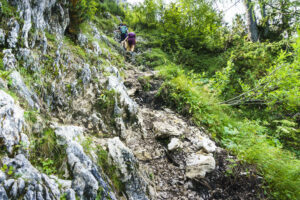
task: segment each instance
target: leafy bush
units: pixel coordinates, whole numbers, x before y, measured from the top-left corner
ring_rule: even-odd
[[[114,15],[120,16],[124,18],[125,16],[125,12],[123,7],[118,5],[116,2],[117,1],[105,0],[101,3],[99,3],[97,9],[98,7],[97,13],[102,13],[102,14],[106,12],[109,12]]]
[[[69,6],[69,10],[70,22],[68,30],[70,34],[76,35],[79,31],[79,25],[83,22],[87,20],[91,20],[94,19],[97,8],[98,3],[97,0],[70,0]]]

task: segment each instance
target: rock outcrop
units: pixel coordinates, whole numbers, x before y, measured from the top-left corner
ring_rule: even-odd
[[[108,139],[107,144],[109,155],[119,171],[120,171],[121,177],[121,181],[125,184],[126,192],[127,195],[129,200],[147,200],[148,198],[146,194],[147,192],[147,184],[138,168],[138,163],[136,159],[132,153],[130,149],[123,144],[118,137],[114,137],[116,138]]]
[[[78,196],[83,199],[95,199],[99,194],[103,198],[108,198],[114,200],[116,199],[115,195],[109,185],[104,181],[103,176],[99,171],[97,165],[88,157],[83,148],[78,141],[84,139],[83,134],[84,128],[80,127],[72,126],[57,126],[55,129],[55,133],[58,138],[58,144],[67,146],[66,151],[69,166],[73,175],[72,187]]]
[[[19,106],[14,103],[14,99],[9,95],[3,91],[1,89],[0,91],[0,144],[6,147],[6,151],[10,154],[13,154],[15,146],[20,144],[21,141],[23,141],[25,146],[29,145],[28,144],[28,137],[24,134],[25,124],[24,116],[24,111]]]

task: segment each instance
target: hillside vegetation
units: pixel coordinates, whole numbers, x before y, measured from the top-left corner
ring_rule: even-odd
[[[298,200],[300,196],[300,57],[299,2],[291,0],[243,0],[248,12],[246,17],[236,16],[231,26],[223,22],[223,14],[213,7],[214,0],[174,0],[169,5],[160,0],[148,0],[136,5],[123,4],[108,0],[34,1],[12,0],[0,0],[0,182],[0,199],[64,199],[69,200],[84,199],[198,199],[259,199]],[[122,22],[126,23],[137,35],[136,53],[127,53],[119,44],[118,24]],[[204,159],[208,163],[202,164],[196,164]],[[247,21],[254,25],[251,30]]]

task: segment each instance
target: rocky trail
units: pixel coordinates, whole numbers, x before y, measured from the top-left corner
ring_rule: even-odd
[[[141,124],[142,130],[142,134],[130,134],[125,138],[126,144],[133,152],[136,157],[139,161],[142,169],[147,169],[148,176],[150,177],[155,193],[150,195],[155,199],[258,199],[256,192],[261,190],[258,186],[261,183],[259,179],[254,173],[252,177],[244,171],[242,166],[236,168],[237,171],[230,175],[225,174],[231,168],[229,159],[236,160],[223,149],[216,146],[214,142],[210,139],[204,128],[200,129],[192,124],[189,120],[166,107],[163,102],[156,98],[158,90],[163,81],[156,77],[158,72],[144,67],[142,69],[127,62],[126,74],[124,83],[128,89],[128,94],[140,105],[138,117]],[[233,180],[235,176],[239,176],[239,180]],[[243,183],[243,187],[239,186]]]

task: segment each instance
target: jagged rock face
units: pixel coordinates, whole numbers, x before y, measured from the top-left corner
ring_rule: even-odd
[[[5,146],[8,153],[12,154],[14,150],[14,146],[20,144],[23,138],[24,145],[28,147],[28,138],[23,132],[25,126],[24,113],[23,109],[22,109],[14,103],[14,99],[9,95],[3,91],[1,89],[0,91],[0,122],[1,120],[0,127],[0,140],[1,140],[0,144]]]
[[[85,64],[82,70],[81,75],[81,79],[83,84],[85,85],[89,83],[90,83],[92,75],[91,76],[91,72],[89,64]]]
[[[4,46],[5,44],[5,34],[4,30],[0,28],[0,46]],[[1,12],[0,11],[0,13],[1,13]]]
[[[121,105],[124,105],[125,109],[126,107],[131,117],[135,117],[137,113],[138,109],[138,105],[128,96],[126,87],[124,85],[122,80],[120,76],[118,77],[119,72],[117,72],[117,76],[111,75],[108,79],[108,84],[107,89],[110,90],[115,90],[120,96],[120,101]]]
[[[82,127],[72,126],[56,126],[55,133],[58,138],[58,143],[61,145],[67,145],[66,154],[67,152],[68,164],[73,174],[72,187],[78,196],[83,199],[96,199],[97,195],[99,195],[99,190],[102,190],[101,194],[101,198],[109,198],[115,200],[116,198],[110,187],[104,180],[96,165],[92,161],[85,153],[82,146],[79,143],[79,139],[83,137],[83,133],[84,129]]]
[[[121,174],[122,181],[125,185],[127,195],[130,200],[144,200],[148,199],[146,192],[147,188],[147,184],[143,178],[139,173],[137,166],[138,164],[136,159],[130,149],[123,144],[118,137],[114,137],[116,138],[108,139],[107,143],[108,151],[109,149],[109,154],[113,161],[115,163]]]
[[[68,1],[64,0],[60,1],[56,0],[9,0],[12,4],[17,6],[20,13],[20,17],[24,18],[24,26],[22,30],[22,35],[26,35],[30,29],[32,24],[37,29],[44,30],[46,29],[53,33],[63,34],[66,28],[69,23],[68,6]]]
[[[8,23],[8,27],[10,28],[10,32],[8,33],[7,44],[8,42],[8,47],[11,48],[15,48],[18,41],[18,36],[20,28],[18,21],[12,18],[13,19],[10,19]]]
[[[8,76],[11,78],[12,82],[12,86],[17,93],[26,100],[26,101],[32,109],[36,109],[38,110],[40,109],[39,104],[39,100],[36,94],[29,89],[28,88],[23,81],[21,76],[19,72],[15,71],[14,71]]]
[[[101,50],[97,41],[93,41],[92,44],[94,53],[97,55],[101,55],[102,54],[102,50]]]
[[[8,71],[9,70],[11,70],[16,69],[17,65],[17,60],[15,58],[14,54],[12,53],[12,49],[7,49],[3,50],[4,57],[3,59],[3,63],[4,69]]]
[[[27,70],[34,71],[39,71],[39,61],[37,56],[33,54],[33,53],[30,49],[26,48],[20,48],[17,54],[17,58],[20,62],[21,59],[23,62],[23,68],[24,66]]]
[[[35,34],[32,41],[31,47],[33,48],[35,45],[35,40],[38,39],[41,41],[43,48],[43,53],[46,53],[47,44],[47,40],[44,33],[44,30],[47,30],[51,33],[56,33],[59,35],[63,35],[69,23],[68,6],[68,1],[64,0],[60,1],[54,0],[9,0],[10,3],[18,8],[19,16],[24,19],[24,24],[21,31],[21,35],[24,42],[24,46],[29,49],[28,34],[32,27],[33,26],[36,30]],[[11,26],[7,41],[9,48],[15,48],[17,43],[20,27],[18,23],[15,19],[11,19],[8,24],[9,28]],[[43,38],[39,38],[38,34],[38,30],[43,32],[42,37]]]
[[[39,172],[36,168],[33,167],[23,154],[19,154],[14,158],[10,158],[6,157],[2,159],[3,164],[9,168],[13,168],[13,173],[21,177],[16,179],[10,178],[12,179],[6,179],[3,183],[2,194],[4,198],[8,196],[11,199],[19,199],[21,196],[25,200],[39,199],[44,200],[48,200],[49,199],[54,200],[59,199],[61,195],[58,183],[53,179],[44,174]],[[1,188],[0,190],[0,197],[1,195]]]
[[[80,33],[79,32],[77,39],[78,37],[78,41],[80,46],[85,48],[86,47],[88,43],[88,39],[87,38],[84,34]]]

